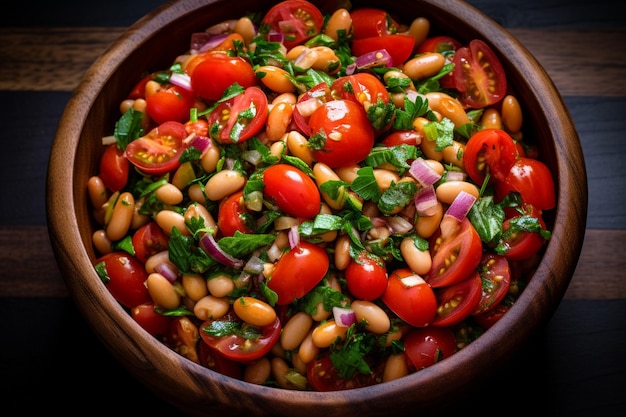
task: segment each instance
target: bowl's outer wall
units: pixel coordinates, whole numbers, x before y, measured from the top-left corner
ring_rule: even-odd
[[[260,0],[239,0],[234,8],[228,1],[189,0],[168,3],[140,20],[106,51],[88,72],[68,104],[58,129],[50,157],[47,188],[48,222],[53,249],[72,296],[94,331],[111,352],[132,374],[160,396],[191,415],[213,415],[221,412],[230,415],[332,416],[357,415],[361,417],[387,415],[391,404],[395,415],[418,411],[422,415],[441,410],[489,376],[518,353],[532,333],[550,318],[565,293],[581,250],[586,218],[587,186],[582,152],[575,129],[561,98],[546,73],[524,48],[493,21],[472,7],[460,1],[365,1],[352,3],[384,8],[408,24],[414,17],[425,16],[431,21],[432,32],[452,35],[466,42],[474,38],[486,40],[499,54],[510,82],[525,110],[524,136],[537,144],[556,179],[559,204],[555,213],[546,219],[554,234],[545,251],[544,260],[518,302],[505,317],[475,342],[443,362],[399,380],[359,390],[325,393],[288,391],[255,386],[217,374],[187,360],[165,347],[135,324],[100,282],[91,265],[96,256],[91,246],[91,234],[95,230],[86,194],[87,179],[96,173],[102,149],[101,136],[110,134],[118,117],[119,104],[144,71],[168,68],[175,56],[188,50],[190,34],[226,19],[239,17],[253,10],[265,10],[278,1]],[[333,2],[316,2],[322,7]]]

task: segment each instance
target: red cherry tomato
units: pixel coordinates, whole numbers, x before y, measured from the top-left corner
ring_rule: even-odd
[[[479,265],[478,270],[482,283],[482,297],[477,307],[472,314],[476,315],[484,313],[492,309],[502,301],[508,292],[511,284],[511,273],[508,260],[503,256],[489,253],[485,253]]]
[[[131,309],[131,316],[141,327],[153,336],[158,337],[162,337],[167,334],[171,326],[172,318],[158,313],[155,310],[155,306],[153,302],[150,302],[142,304],[136,306]]]
[[[319,191],[314,181],[307,175],[299,169],[291,165],[285,164],[277,164],[269,167],[263,172],[264,196],[277,205],[280,210],[289,215],[296,217],[311,218],[318,214],[320,210],[321,199]]]
[[[502,130],[496,129],[483,129],[471,136],[466,145],[463,155],[464,166],[469,176],[475,183],[481,185],[484,181],[487,173],[490,174],[490,183],[494,180],[501,181],[507,176],[517,157],[517,149],[514,141],[509,134]]]
[[[428,38],[418,46],[417,53],[420,54],[428,52],[432,52],[444,54],[457,52],[456,51],[463,46],[459,41],[454,38],[447,36],[439,35]]]
[[[388,52],[392,59],[391,65],[397,67],[407,61],[412,54],[415,44],[415,39],[412,35],[398,34],[389,35],[365,38],[361,39],[354,39],[352,42],[352,53],[358,57],[367,53],[379,50],[384,49]]]
[[[198,348],[198,342],[200,338],[198,327],[187,317],[177,317],[172,320],[170,329],[163,341],[168,347],[182,356],[196,363],[199,363]]]
[[[243,233],[253,233],[253,229],[248,224],[246,217],[248,213],[244,203],[243,191],[239,191],[222,200],[219,205],[217,224],[222,236],[233,236],[237,230]]]
[[[482,256],[482,243],[479,235],[467,217],[463,219],[455,233],[442,241],[439,231],[431,238],[430,245],[432,260],[432,267],[426,279],[429,284],[434,288],[445,287],[462,281],[468,277],[478,265]]]
[[[238,56],[229,56],[228,54],[220,52],[212,52],[203,55],[193,67],[186,69],[190,75],[193,91],[199,96],[208,100],[217,100],[221,98],[227,88],[236,83],[245,88],[257,85],[257,80],[256,75],[250,63],[243,58]]]
[[[180,122],[168,121],[152,129],[148,134],[129,143],[126,148],[125,154],[129,161],[137,168],[145,173],[152,175],[162,175],[174,170],[180,165],[179,159],[184,147],[183,141],[187,135],[184,125]]]
[[[147,273],[142,263],[138,261],[135,257],[123,251],[115,251],[104,255],[94,262],[95,268],[106,287],[116,300],[126,307],[131,308],[151,301],[145,282],[147,278]]]
[[[473,315],[473,320],[480,326],[485,329],[492,327],[497,321],[499,321],[510,308],[510,306],[506,304],[500,303],[493,308],[484,313],[474,316]]]
[[[524,213],[520,213],[516,211],[513,214],[506,217],[502,227],[503,231],[501,242],[499,244],[505,248],[504,257],[509,260],[523,260],[528,259],[537,254],[546,241],[540,234],[539,231],[532,231],[515,226],[515,223],[524,219],[533,218],[537,220],[542,229],[547,228],[539,210],[530,204],[524,204]]]
[[[228,359],[236,362],[245,363],[253,361],[263,356],[269,352],[279,339],[282,327],[280,321],[277,317],[272,324],[260,327],[250,325],[244,322],[232,312],[219,319],[205,321],[200,327],[200,336],[203,342],[215,351]],[[246,335],[256,334],[256,337],[250,338]],[[225,327],[230,328],[235,327],[230,331],[226,331]],[[211,326],[212,323],[216,323],[221,326]],[[217,329],[213,334],[212,329]],[[245,331],[253,329],[255,331]]]
[[[214,349],[210,347],[205,343],[198,343],[198,355],[200,364],[207,368],[215,371],[223,375],[229,376],[236,379],[243,379],[243,367],[242,363],[231,360],[227,358]]]
[[[551,173],[548,167],[542,162],[538,160],[529,158],[521,157],[515,163],[503,181],[499,181],[495,183],[496,199],[499,201],[512,191],[519,192],[524,203],[532,205],[540,210],[548,210],[554,208],[556,205],[555,184]]]
[[[328,354],[316,359],[307,364],[307,379],[311,387],[316,391],[321,392],[336,391],[370,386],[379,383],[382,379],[384,369],[384,365],[380,365],[372,369],[373,374],[364,374],[356,371],[350,379],[341,378],[337,369],[333,364]]]
[[[381,142],[384,146],[391,147],[403,145],[417,146],[422,140],[422,135],[418,132],[414,130],[400,130],[398,131],[393,131],[388,135],[383,138]]]
[[[208,120],[209,130],[211,137],[223,144],[231,144],[243,142],[249,139],[263,129],[268,116],[268,104],[267,97],[263,91],[256,87],[250,87],[245,89],[243,93],[219,104],[210,114]]]
[[[301,44],[320,33],[324,22],[324,17],[318,8],[313,4],[307,1],[301,0],[287,0],[274,5],[266,14],[263,19],[263,23],[267,24],[273,31],[281,33],[285,36],[283,43],[288,50],[295,46]]]
[[[204,119],[199,119],[194,121],[188,120],[184,125],[187,133],[190,134],[194,133],[196,136],[200,136],[207,137],[208,135],[208,122]]]
[[[434,326],[451,326],[459,323],[472,314],[476,309],[481,301],[482,293],[482,283],[481,278],[478,272],[474,271],[469,278],[454,284],[447,287],[436,289],[436,294],[438,307],[436,316],[431,324]]]
[[[438,327],[427,327],[418,329],[411,329],[403,340],[408,367],[412,371],[417,371],[433,365],[450,356],[456,352],[456,341],[454,333],[450,328]]]
[[[374,145],[374,131],[362,106],[354,102],[346,100],[333,100],[321,105],[311,116],[309,123],[311,130],[311,136],[308,143],[313,145],[313,155],[316,161],[324,163],[331,168],[335,168],[355,164],[366,158]]]
[[[351,259],[345,271],[346,284],[349,291],[352,295],[358,299],[367,300],[374,300],[380,297],[386,291],[388,278],[385,264],[379,259],[367,255],[367,252],[363,252],[359,255],[357,260]]]
[[[152,79],[153,75],[154,74],[147,74],[135,85],[131,91],[128,96],[129,99],[135,100],[141,98],[145,98],[145,88],[147,83]]]
[[[409,324],[418,327],[424,327],[430,324],[436,315],[437,301],[433,290],[422,278],[408,269],[397,269],[389,275],[387,287],[381,298],[381,299],[396,315]]]
[[[329,87],[324,81],[309,90],[300,96],[293,112],[293,120],[298,130],[306,136],[310,136],[309,119],[314,110],[322,103],[332,100],[331,92]]]
[[[168,121],[175,121],[183,123],[189,120],[190,114],[190,109],[194,106],[195,100],[195,96],[192,91],[173,85],[168,86],[164,86],[158,91],[146,97],[146,110],[151,119],[159,125]]]
[[[272,290],[277,293],[278,299],[276,305],[284,305],[292,303],[296,299],[301,298],[314,288],[324,277],[328,270],[330,262],[327,254],[322,248],[316,245],[302,240],[298,245],[282,256],[277,263],[267,283],[268,287]]]
[[[387,90],[383,83],[375,76],[369,73],[358,73],[356,74],[340,77],[334,81],[331,87],[331,91],[339,98],[356,102],[362,105],[366,103],[376,104],[380,99],[385,104],[389,103],[390,98]]]
[[[456,51],[453,61],[455,65],[453,75],[456,89],[461,93],[460,100],[466,108],[483,108],[498,102],[505,96],[507,89],[507,82],[503,67],[496,55],[485,42],[475,39],[470,42],[469,46],[460,48]]]
[[[99,175],[106,188],[114,192],[122,190],[127,184],[130,168],[128,159],[124,156],[124,152],[118,148],[116,142],[107,146],[104,153],[101,158],[100,162]]]
[[[140,262],[145,263],[150,256],[168,249],[169,237],[154,220],[138,228],[133,234],[132,239],[132,243],[135,250],[135,256]]]
[[[352,20],[352,35],[354,39],[359,39],[380,36],[388,35],[396,33],[399,25],[387,12],[381,9],[364,7],[356,9],[350,12],[350,16]]]

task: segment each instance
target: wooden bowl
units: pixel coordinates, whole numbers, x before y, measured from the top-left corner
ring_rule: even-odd
[[[518,354],[528,339],[549,320],[565,293],[580,254],[586,222],[587,188],[584,161],[578,137],[568,111],[554,85],[542,67],[521,44],[492,20],[466,3],[454,0],[368,1],[363,3],[385,9],[409,22],[415,17],[424,16],[430,20],[432,33],[445,33],[467,42],[475,37],[486,41],[498,55],[524,109],[525,138],[533,138],[557,183],[558,206],[546,220],[552,235],[540,265],[517,302],[503,318],[474,342],[452,356],[430,367],[397,380],[361,389],[325,393],[293,391],[254,385],[221,375],[189,361],[171,350],[141,329],[102,284],[91,264],[95,258],[90,236],[95,229],[86,193],[87,178],[96,173],[102,151],[101,138],[119,118],[118,105],[144,70],[167,68],[174,57],[188,48],[190,34],[226,19],[240,17],[248,10],[267,10],[273,2],[268,0],[240,0],[234,3],[223,0],[185,0],[169,3],[149,14],[135,24],[101,56],[88,71],[67,106],[59,125],[50,156],[47,186],[48,225],[53,249],[71,295],[93,330],[116,359],[140,381],[162,398],[191,415],[219,415],[333,416],[356,415],[361,417],[385,415],[391,410],[397,415],[417,410],[422,414],[439,411],[453,403],[452,399],[489,377]]]

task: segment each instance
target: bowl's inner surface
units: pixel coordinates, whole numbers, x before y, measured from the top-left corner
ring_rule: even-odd
[[[231,412],[285,415],[295,415],[294,406],[303,415],[386,415],[392,398],[394,410],[414,410],[418,404],[424,411],[444,405],[459,388],[477,383],[504,362],[553,310],[565,291],[580,249],[574,245],[562,260],[561,270],[541,267],[532,280],[538,282],[538,294],[524,295],[502,321],[478,340],[445,361],[396,381],[354,391],[325,393],[295,392],[256,386],[224,377],[180,357],[139,328],[106,290],[91,267],[95,255],[90,238],[95,229],[84,186],[90,176],[96,174],[103,149],[100,145],[102,136],[110,134],[119,115],[119,104],[143,72],[167,68],[175,57],[188,49],[190,35],[223,20],[240,17],[250,11],[266,11],[274,1],[241,0],[235,3],[224,1],[182,1],[157,10],[132,27],[90,70],[68,107],[55,142],[63,142],[65,156],[53,153],[51,157],[49,195],[51,233],[61,248],[76,246],[76,239],[80,239],[81,247],[66,254],[66,249],[55,250],[69,287],[77,303],[98,334],[113,353],[136,377],[169,401],[192,414],[224,410]],[[582,164],[575,132],[558,94],[534,59],[507,34],[483,15],[464,3],[453,1],[368,1],[357,4],[383,8],[407,24],[415,17],[424,16],[430,20],[432,34],[448,34],[466,42],[474,38],[482,38],[497,51],[512,86],[525,111],[524,136],[539,146],[542,156],[558,180],[559,193],[570,185],[571,176],[563,149],[568,140],[577,163]],[[565,208],[560,205],[557,211],[545,220],[556,235],[565,227],[555,220]],[[72,212],[76,213],[77,231],[67,231],[65,222]],[[556,243],[547,247],[546,256],[557,257]],[[584,216],[578,213],[578,227],[584,229]],[[67,163],[67,155],[75,152],[75,160]],[[566,209],[580,211],[580,206]],[[60,181],[57,176],[72,179]]]

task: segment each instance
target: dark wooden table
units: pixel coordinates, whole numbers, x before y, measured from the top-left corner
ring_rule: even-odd
[[[29,2],[16,2],[0,15],[0,176],[2,183],[0,194],[0,365],[2,407],[23,413],[49,411],[74,413],[93,412],[174,416],[177,412],[138,383],[113,360],[81,318],[68,295],[51,250],[46,227],[45,184],[47,158],[59,118],[81,76],[102,51],[130,25],[163,1],[151,0],[92,2],[66,0],[35,5]],[[469,2],[492,17],[528,47],[550,74],[573,116],[585,155],[588,175],[589,197],[586,237],[578,266],[562,303],[545,328],[527,345],[522,356],[481,389],[481,397],[463,404],[458,410],[504,415],[521,415],[540,410],[559,416],[623,415],[626,410],[626,241],[626,95],[626,19],[619,0],[528,0],[475,0]]]

